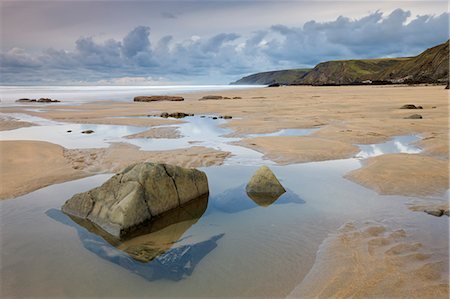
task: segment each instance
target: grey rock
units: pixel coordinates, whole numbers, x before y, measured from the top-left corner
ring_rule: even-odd
[[[208,96],[204,96],[199,100],[219,100],[223,99],[223,97],[218,95],[206,95]]]
[[[424,118],[420,115],[418,114],[414,114],[412,115],[411,115],[407,117],[404,118],[406,119],[420,119]]]
[[[412,104],[406,104],[402,106],[401,105],[400,109],[423,109],[423,107],[421,106],[416,106]]]
[[[62,209],[65,213],[88,220],[97,225],[110,234],[114,236],[120,237],[136,229],[142,224],[157,216],[176,208],[194,199],[207,195],[209,191],[207,178],[205,173],[195,169],[188,169],[172,165],[149,163],[139,163],[128,167],[108,180],[102,185],[87,192],[76,194],[63,205]]]
[[[160,117],[165,118],[170,118],[168,117],[175,118],[183,118],[189,116],[194,116],[194,114],[181,112],[167,113],[169,112],[164,112],[160,114]]]
[[[446,211],[439,209],[435,210],[424,210],[425,213],[438,217],[441,217],[444,213]]]
[[[138,96],[134,97],[134,102],[144,102],[163,101],[184,101],[184,98],[179,96],[168,96],[162,95],[164,96]]]
[[[246,187],[246,191],[248,196],[260,205],[269,205],[275,201],[281,195],[286,192],[285,188],[281,184],[271,170],[266,166],[261,166],[255,173],[251,179],[248,183]]]
[[[80,133],[84,134],[90,134],[94,133],[94,131],[89,129],[90,130],[85,130]]]

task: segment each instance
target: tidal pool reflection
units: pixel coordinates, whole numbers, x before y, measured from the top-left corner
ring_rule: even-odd
[[[200,240],[191,236],[182,238],[183,234],[201,218],[207,207],[208,197],[203,197],[192,201],[188,204],[164,214],[131,234],[122,239],[116,238],[105,232],[87,220],[67,215],[56,209],[51,209],[46,212],[47,216],[59,222],[75,228],[84,247],[101,258],[118,265],[150,281],[161,279],[177,281],[192,274],[198,262],[217,246],[217,241],[222,238],[225,234],[217,234]]]
[[[292,203],[301,204],[306,203],[298,195],[288,188],[285,193],[280,196],[274,197],[267,196],[265,197],[257,197],[251,196],[245,192],[245,185],[242,185],[236,188],[229,189],[213,197],[212,198],[211,203],[214,208],[222,212],[229,213],[236,213],[241,211],[258,207],[267,207],[273,204],[283,204]]]

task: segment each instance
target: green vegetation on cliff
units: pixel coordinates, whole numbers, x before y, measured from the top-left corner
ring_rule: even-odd
[[[277,83],[285,85],[338,85],[361,84],[418,83],[442,83],[448,81],[449,65],[449,40],[444,43],[426,50],[417,56],[413,57],[351,60],[329,61],[320,63],[312,69],[297,69],[266,72],[253,74],[242,78],[232,84],[268,84]]]

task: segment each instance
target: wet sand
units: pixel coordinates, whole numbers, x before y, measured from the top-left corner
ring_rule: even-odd
[[[264,153],[264,158],[274,161],[282,165],[315,161],[321,161],[350,158],[360,150],[356,146],[335,140],[305,136],[277,136],[275,137],[265,137],[249,138],[237,143],[239,144],[256,150],[260,152]]]
[[[229,153],[217,151],[213,149],[202,147],[192,147],[184,149],[167,151],[141,151],[137,147],[127,144],[116,143],[106,149],[84,149],[70,150],[52,143],[36,141],[0,141],[1,171],[0,177],[1,181],[0,200],[19,196],[46,186],[100,173],[112,173],[120,171],[132,163],[147,161],[166,163],[187,167],[195,167],[219,165],[228,157]]]
[[[425,149],[423,155],[428,155],[429,159],[415,162],[410,169],[408,163],[394,174],[385,172],[383,181],[374,182],[369,175],[364,180],[364,185],[383,192],[389,189],[392,181],[398,176],[402,176],[405,183],[395,188],[396,194],[411,195],[429,195],[427,183],[413,178],[410,174],[413,169],[426,168],[430,161],[448,160],[448,91],[441,86],[382,86],[326,87],[294,86],[288,87],[224,91],[215,93],[183,94],[186,100],[182,102],[158,102],[146,103],[122,102],[107,102],[65,106],[58,105],[45,107],[41,112],[27,110],[27,107],[2,107],[0,111],[6,113],[23,113],[64,122],[145,126],[155,126],[181,123],[183,120],[169,119],[125,117],[153,115],[163,112],[182,112],[198,114],[227,115],[234,116],[224,126],[233,130],[232,135],[238,136],[244,134],[269,133],[288,128],[320,128],[309,137],[301,138],[284,137],[280,138],[269,137],[243,140],[242,145],[256,149],[272,159],[283,164],[323,160],[342,159],[354,153],[354,144],[367,144],[383,142],[394,136],[412,134],[421,134],[422,138],[417,144]],[[206,100],[198,101],[205,94],[218,94],[232,98],[241,97],[240,99]],[[442,179],[434,183],[435,190],[442,190],[449,187]],[[421,105],[425,109],[398,109],[405,104]],[[417,113],[421,114],[423,119],[403,119],[408,116]],[[152,131],[151,137],[165,136],[165,133]],[[414,194],[409,186],[414,184],[418,192]],[[221,163],[222,156],[215,163]]]
[[[155,138],[174,139],[182,137],[182,136],[178,130],[174,127],[156,127],[158,128],[153,128],[149,130],[139,133],[125,136],[125,138],[131,139],[138,138]]]
[[[12,120],[13,119],[0,119],[0,131],[4,131],[17,129],[19,128],[32,126],[33,124],[28,122]]]
[[[449,167],[448,160],[441,160],[427,156],[412,154],[386,154],[379,156],[370,158],[364,162],[364,167],[353,171],[346,175],[347,178],[372,189],[383,195],[395,195],[400,194],[410,196],[419,196],[442,195],[450,188],[449,183]]]
[[[363,224],[353,223],[348,223],[341,227],[337,233],[331,236],[323,242],[318,252],[314,266],[300,285],[290,294],[287,298],[448,298],[449,291],[448,278],[448,257],[428,252],[422,249],[423,243],[407,240],[408,232],[403,229],[393,229],[382,223],[368,222]]]

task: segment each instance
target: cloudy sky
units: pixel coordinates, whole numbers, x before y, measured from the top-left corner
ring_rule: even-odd
[[[146,85],[151,84],[217,84],[230,82],[250,73],[278,69],[309,67],[326,60],[406,56],[416,55],[425,49],[443,42],[449,38],[449,17],[447,1],[297,1],[80,1],[0,1],[1,35],[0,52],[0,85],[27,84],[51,85],[56,84]]]

